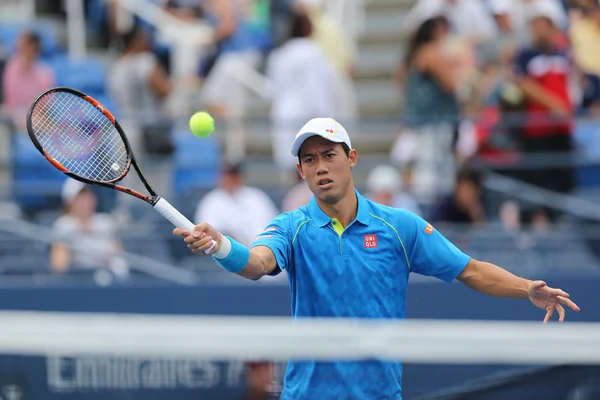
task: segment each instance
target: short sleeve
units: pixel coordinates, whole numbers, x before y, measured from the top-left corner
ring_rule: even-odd
[[[56,220],[52,226],[54,234],[54,242],[59,242],[64,243],[72,240],[76,237],[78,230],[75,222],[71,217],[67,215],[63,215]]]
[[[292,244],[290,218],[288,214],[282,214],[272,220],[263,231],[257,235],[250,248],[261,246],[266,246],[272,251],[276,259],[278,268],[269,275],[273,276],[279,274],[282,270],[287,269],[291,266],[292,260]]]
[[[142,79],[145,80],[149,78],[152,72],[157,64],[157,61],[153,53],[143,53],[138,56],[136,64],[137,72]]]
[[[423,275],[435,277],[449,283],[453,281],[464,269],[470,259],[471,258],[461,251],[430,224],[420,217],[412,213],[405,212],[411,218],[412,242],[408,248],[411,271]]]

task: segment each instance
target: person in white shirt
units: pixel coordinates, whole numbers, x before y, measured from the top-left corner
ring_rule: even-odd
[[[250,187],[245,185],[241,164],[225,164],[222,173],[219,186],[205,195],[199,203],[195,215],[195,221],[208,221],[223,233],[248,246],[254,241],[256,234],[262,232],[267,225],[279,212],[273,202],[267,194],[258,188]]]
[[[406,209],[422,217],[422,210],[415,197],[403,188],[402,178],[398,170],[394,167],[390,165],[379,165],[372,169],[367,176],[366,185],[368,193],[367,197],[373,201],[392,207]]]
[[[291,30],[291,38],[279,48],[272,53],[267,62],[267,76],[271,80],[273,89],[273,98],[271,111],[273,156],[278,167],[286,174],[285,178],[289,181],[289,173],[296,170],[296,161],[289,155],[292,143],[296,133],[305,120],[316,117],[329,116],[335,116],[336,107],[335,103],[336,91],[333,68],[318,46],[310,37],[312,33],[312,25],[309,18],[304,14],[298,13],[294,15]]]
[[[117,276],[122,278],[128,276],[128,269],[125,261],[122,256],[122,245],[116,237],[117,229],[111,217],[107,214],[96,212],[97,203],[95,195],[90,188],[81,182],[68,178],[65,182],[62,189],[62,197],[66,212],[55,221],[53,228],[56,238],[51,248],[50,255],[50,263],[54,273],[63,273],[72,268],[87,269],[97,269],[102,268],[110,270]]]

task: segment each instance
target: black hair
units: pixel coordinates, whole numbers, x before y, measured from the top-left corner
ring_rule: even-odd
[[[439,27],[449,27],[449,21],[443,16],[438,16],[436,17],[430,18],[424,21],[413,35],[410,41],[405,58],[405,66],[407,67],[411,64],[416,53],[425,45],[433,41]]]
[[[480,172],[476,170],[468,168],[462,168],[457,172],[456,179],[456,183],[463,182],[468,182],[473,184],[478,187],[481,187],[482,183],[482,177]]]
[[[349,159],[350,147],[345,143],[340,143],[342,147],[344,152]],[[299,150],[298,155],[298,162],[301,166],[301,154]]]
[[[33,31],[27,31],[23,33],[24,38],[25,37],[29,44],[34,45],[37,49],[41,49],[42,42],[41,37],[37,32]]]
[[[130,49],[133,44],[138,37],[142,32],[142,30],[140,26],[136,24],[133,27],[123,34],[121,36],[122,43],[124,51]]]
[[[244,172],[244,166],[242,162],[237,162],[225,161],[222,166],[221,170],[223,174],[232,175],[242,175]]]
[[[299,12],[295,12],[292,17],[291,23],[290,34],[290,39],[297,38],[302,38],[309,37],[312,33],[313,27],[311,22],[309,18],[306,14]]]

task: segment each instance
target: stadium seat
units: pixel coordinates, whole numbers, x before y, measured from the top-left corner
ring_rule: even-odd
[[[600,142],[598,139],[600,131],[600,123],[595,120],[583,120],[575,122],[573,136],[576,144],[584,157],[597,158],[600,154]],[[579,187],[596,187],[600,186],[600,166],[593,164],[584,164],[576,168],[577,174],[577,182]]]
[[[50,165],[32,144],[26,133],[19,133],[14,135],[12,146],[13,150],[12,154],[13,160],[13,192],[14,200],[25,214],[58,207],[61,203],[60,196],[60,192],[63,183],[66,178],[65,175]]]
[[[41,225],[45,227],[51,227],[61,214],[61,212],[54,210],[45,210],[40,212],[35,216],[34,221],[36,224]]]
[[[58,55],[49,59],[48,62],[55,72],[57,85],[71,87],[80,90],[93,97],[97,97],[105,93],[106,70],[103,64],[95,58],[90,57],[80,60],[72,60],[66,55]]]
[[[171,264],[174,263],[170,254],[169,247],[165,240],[161,236],[145,233],[127,233],[121,236],[121,240],[125,251],[131,253],[150,258],[157,261]]]
[[[175,143],[174,180],[174,188],[176,193],[184,193],[190,189],[199,188],[213,188],[217,183],[221,161],[219,144],[216,138],[211,137],[199,139],[190,134],[188,130],[175,130],[173,134]]]

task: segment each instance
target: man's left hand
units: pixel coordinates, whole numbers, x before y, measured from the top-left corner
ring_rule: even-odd
[[[542,281],[534,281],[529,284],[528,293],[530,301],[536,306],[547,311],[543,322],[546,323],[550,320],[555,310],[559,313],[559,322],[564,322],[565,310],[562,305],[566,306],[577,312],[581,310],[573,301],[569,299],[569,294],[562,290],[549,287]]]

